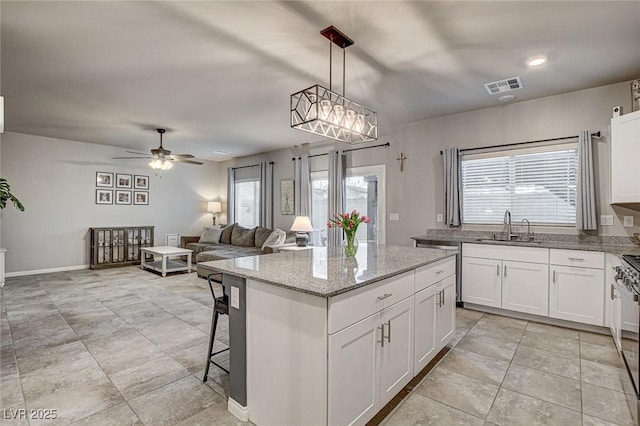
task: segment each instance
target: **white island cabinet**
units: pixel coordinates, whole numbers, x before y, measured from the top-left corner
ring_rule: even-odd
[[[246,284],[246,387],[248,419],[259,426],[282,425],[364,425],[410,382],[425,364],[453,338],[455,327],[455,252],[418,248],[376,246],[374,250],[361,246],[356,259],[345,260],[342,255],[320,248],[302,252],[287,252],[232,261],[216,261],[208,264],[224,273],[243,278]],[[430,341],[432,346],[419,364],[415,363],[417,341]],[[416,304],[416,296],[427,291],[431,296],[426,304]],[[232,367],[231,375],[233,399],[234,371]],[[233,362],[234,350],[232,342],[231,355]]]

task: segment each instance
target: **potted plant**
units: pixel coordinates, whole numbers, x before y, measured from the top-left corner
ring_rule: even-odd
[[[5,178],[0,178],[0,210],[4,210],[7,205],[7,201],[11,201],[17,210],[24,211],[25,209],[24,205],[20,201],[18,198],[13,195],[10,191],[10,186]]]

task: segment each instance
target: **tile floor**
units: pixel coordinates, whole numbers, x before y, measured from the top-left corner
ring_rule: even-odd
[[[57,420],[48,423],[88,425],[242,425],[226,411],[227,376],[213,366],[207,384],[202,383],[211,315],[211,296],[206,282],[193,274],[181,274],[163,278],[135,267],[98,271],[85,270],[8,279],[5,288],[0,291],[0,424],[30,424],[25,420],[10,420],[11,409],[57,409]],[[628,401],[633,399],[625,378],[625,371],[609,337],[459,309],[457,332],[450,351],[383,423],[390,425],[520,425],[546,424],[551,425],[633,425]],[[228,326],[223,315],[217,345],[228,342]],[[47,423],[32,420],[31,424]]]
[[[634,425],[630,410],[635,398],[626,371],[610,337],[462,309],[457,310],[457,333],[448,353],[414,390],[384,421],[385,425]]]

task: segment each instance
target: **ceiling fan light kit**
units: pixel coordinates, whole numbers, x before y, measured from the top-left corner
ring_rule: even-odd
[[[378,125],[377,114],[370,109],[344,96],[345,78],[345,48],[355,43],[335,27],[331,26],[321,31],[322,35],[330,40],[330,80],[329,89],[317,84],[290,95],[291,127],[328,138],[352,144],[376,140],[378,139]],[[332,91],[332,75],[331,70],[332,48],[333,43],[337,45],[343,50],[343,91],[342,95]]]
[[[174,166],[173,162],[180,162],[197,165],[201,165],[204,163],[193,160],[194,156],[190,154],[171,154],[171,151],[164,148],[163,145],[163,135],[166,131],[166,129],[159,128],[155,130],[160,134],[160,147],[150,150],[151,155],[139,152],[131,151],[127,151],[128,153],[137,154],[137,157],[113,157],[113,159],[152,159],[148,164],[153,170],[169,170]]]

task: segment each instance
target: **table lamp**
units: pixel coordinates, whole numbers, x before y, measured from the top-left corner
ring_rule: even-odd
[[[209,201],[207,207],[207,212],[213,213],[212,214],[213,220],[213,224],[215,227],[216,223],[216,214],[221,212],[222,211],[221,207],[221,202],[217,201]]]
[[[307,232],[310,232],[314,230],[309,217],[305,216],[297,216],[294,221],[290,231],[296,231],[296,245],[299,247],[306,247],[308,240],[308,236]]]

